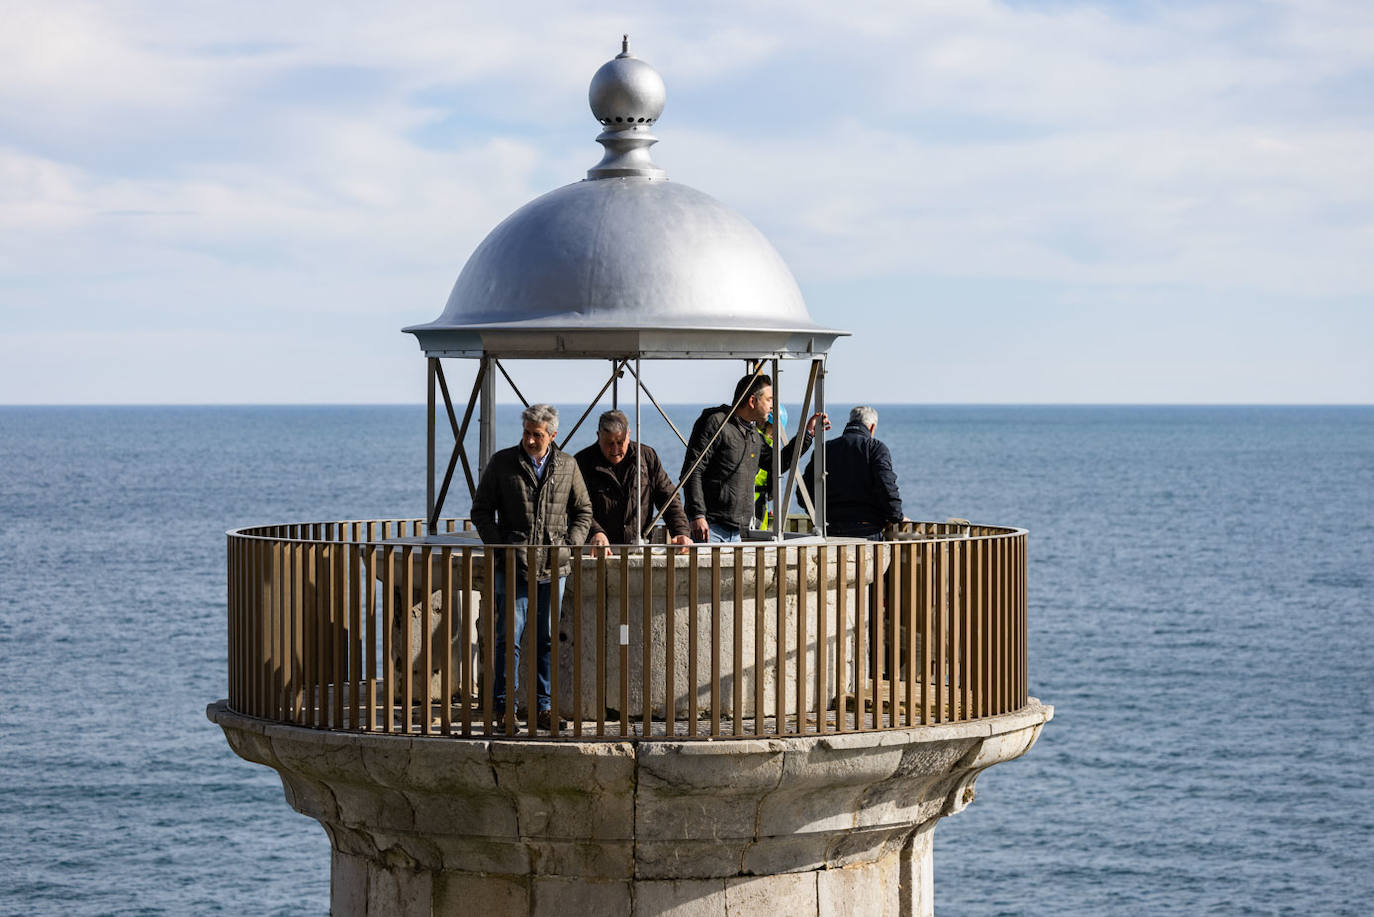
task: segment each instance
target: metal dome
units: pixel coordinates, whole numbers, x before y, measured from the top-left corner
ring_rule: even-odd
[[[637,354],[662,357],[757,356],[824,352],[841,332],[812,323],[794,278],[775,249],[751,223],[707,194],[669,180],[647,155],[656,139],[648,132],[665,104],[661,80],[650,66],[629,54],[628,46],[594,75],[589,96],[594,115],[606,129],[597,139],[607,152],[585,180],[551,191],[520,208],[496,227],[475,250],[459,276],[441,316],[432,323],[408,327],[429,356],[478,356],[483,353],[566,358]]]

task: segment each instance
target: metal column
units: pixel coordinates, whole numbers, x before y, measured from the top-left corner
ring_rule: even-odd
[[[495,376],[494,357],[485,354],[481,360],[483,374],[480,392],[479,417],[479,446],[478,477],[479,481],[486,469],[495,450]]]
[[[643,493],[642,479],[643,473],[643,459],[641,419],[641,394],[642,390],[640,358],[637,354],[635,360],[635,435],[641,437],[640,445],[636,450],[637,459],[636,464],[636,517],[635,544],[644,544],[644,532],[642,497]]]
[[[827,534],[827,514],[826,505],[827,481],[826,476],[825,423],[819,422],[816,427],[813,449],[814,474],[812,498],[814,502],[816,532],[824,538]],[[825,357],[819,359],[820,367],[816,377],[815,395],[817,412],[826,413],[825,390]]]
[[[435,501],[435,447],[436,379],[438,358],[430,357],[427,361],[427,403],[426,426],[426,535],[435,535],[435,524],[429,521],[434,519]]]
[[[772,522],[774,541],[781,542],[784,536],[783,531],[787,513],[787,508],[781,505],[783,491],[782,472],[782,450],[784,434],[781,422],[780,373],[779,361],[776,357],[771,360],[771,376],[773,395],[773,427],[770,476],[770,494],[773,507]]]

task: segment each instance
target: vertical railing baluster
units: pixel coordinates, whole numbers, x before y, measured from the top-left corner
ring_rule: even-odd
[[[846,651],[850,638],[848,611],[848,546],[841,544],[836,546],[836,576],[835,585],[836,607],[836,635],[835,688],[836,700],[835,729],[841,732],[848,730],[848,700],[850,693],[849,663]]]
[[[315,626],[317,644],[317,655],[315,697],[315,727],[327,728],[329,724],[329,687],[331,676],[332,645],[331,641],[332,629],[330,612],[333,593],[332,584],[332,548],[326,540],[322,528],[318,544],[316,577]]]
[[[300,545],[293,532],[296,526],[288,526],[286,530],[283,546],[283,562],[286,591],[284,601],[285,671],[283,721],[300,724],[301,720],[300,690],[302,673],[303,651],[301,624],[302,615],[303,577],[300,561]]]
[[[891,638],[887,634],[885,577],[886,569],[884,544],[872,543],[872,614],[875,625],[873,640],[872,692],[874,716],[872,729],[882,728],[883,694],[882,689],[884,670],[887,665],[887,646]],[[892,673],[887,673],[889,680]],[[889,701],[891,692],[889,687]]]
[[[950,581],[949,558],[949,540],[943,537],[936,545],[939,575],[937,586],[936,624],[937,634],[935,640],[937,656],[934,676],[937,693],[937,722],[947,722],[950,694],[948,659],[949,655],[949,597]]]
[[[254,631],[255,661],[253,672],[254,696],[254,716],[264,716],[268,701],[268,683],[265,675],[269,662],[268,604],[270,599],[266,582],[268,557],[265,543],[260,536],[256,536],[253,543],[254,551],[254,579],[253,584],[254,606]]]
[[[282,651],[278,675],[279,712],[278,717],[284,723],[288,723],[295,718],[295,655],[299,651],[294,641],[295,597],[295,573],[293,544],[283,536],[276,545],[282,567]]]
[[[967,555],[966,563],[967,577],[965,616],[968,624],[967,649],[968,664],[966,706],[966,715],[969,720],[981,716],[980,708],[982,668],[981,662],[982,630],[980,622],[981,607],[980,556],[982,540],[971,535],[966,547]]]
[[[550,733],[553,738],[559,736],[560,704],[559,658],[560,654],[560,624],[562,597],[560,570],[561,552],[559,546],[551,546],[549,550],[550,596],[549,626],[550,630],[550,695],[551,707],[550,718],[552,723]]]
[[[990,535],[982,541],[980,558],[982,587],[981,594],[981,612],[983,641],[983,690],[980,715],[985,716],[992,715],[994,708],[994,694],[996,677],[995,658],[995,619],[993,611],[994,599],[994,574],[993,570],[994,536]]]
[[[504,711],[502,715],[502,724],[506,735],[514,735],[516,731],[516,712],[519,701],[517,684],[518,678],[515,654],[517,637],[515,616],[516,594],[518,583],[514,548],[508,547],[504,549],[504,625],[503,629],[504,651],[504,682],[496,685],[496,690],[504,693]],[[529,599],[527,594],[527,617]]]
[[[282,576],[275,540],[263,540],[262,545],[262,647],[267,664],[262,669],[262,710],[269,719],[278,719],[278,673],[282,659],[280,640],[280,609],[282,602]]]
[[[295,545],[295,619],[293,623],[298,656],[296,663],[295,705],[296,711],[295,721],[302,725],[308,725],[310,721],[314,644],[313,600],[315,592],[313,578],[313,553],[307,540],[309,531],[302,525],[297,532],[298,540]]]
[[[895,728],[900,725],[900,697],[898,691],[900,676],[900,663],[899,654],[901,642],[900,611],[901,599],[900,560],[897,544],[884,545],[883,551],[887,560],[885,593],[885,605],[888,633],[886,645],[888,655],[887,676],[889,707],[889,726]]]
[[[382,620],[381,625],[383,681],[378,703],[385,705],[385,732],[392,733],[396,730],[395,711],[397,695],[397,678],[395,667],[394,629],[396,625],[395,612],[395,560],[396,548],[391,545],[383,546],[381,591],[382,605]]]
[[[401,547],[401,603],[397,611],[401,618],[401,656],[403,667],[400,676],[402,687],[402,696],[400,705],[401,731],[407,734],[414,732],[415,721],[414,710],[416,700],[414,678],[417,659],[415,630],[414,626],[416,589],[415,580],[415,559],[414,550],[409,544]]]
[[[920,629],[921,650],[918,670],[921,678],[921,724],[928,724],[934,720],[934,708],[937,702],[931,673],[934,666],[933,644],[935,639],[934,611],[937,601],[938,556],[936,542],[928,539],[922,543],[922,565],[924,569],[922,577],[922,611]]]
[[[312,727],[318,726],[316,695],[320,664],[319,657],[318,611],[319,594],[318,553],[315,543],[309,540],[303,540],[300,546],[300,572],[301,588],[300,617],[301,675],[300,684],[301,724]],[[310,539],[307,526],[302,532],[303,539]]]
[[[377,577],[378,573],[376,565],[378,549],[375,543],[374,523],[369,523],[363,575],[365,592],[365,615],[364,644],[366,649],[364,662],[365,670],[363,690],[367,710],[366,731],[376,732],[378,728],[379,703],[378,699],[377,618]]]
[[[959,549],[959,688],[959,720],[972,720],[971,707],[974,699],[970,692],[973,681],[973,629],[970,612],[973,606],[973,541],[970,537],[957,542]]]
[[[817,732],[823,734],[828,731],[826,698],[828,668],[831,658],[829,646],[828,626],[829,582],[829,555],[827,547],[823,545],[818,548],[817,573],[817,585],[815,599],[817,614],[815,662],[816,660],[815,687]]]
[[[999,535],[994,540],[994,571],[993,590],[995,665],[996,681],[994,695],[994,714],[1006,713],[1005,698],[1007,675],[1006,650],[1006,620],[1005,607],[1006,591],[1004,563],[1005,540]]]
[[[855,558],[856,570],[854,584],[855,626],[855,730],[863,730],[868,669],[874,650],[869,632],[869,611],[867,575],[867,544],[855,546]]]
[[[333,592],[333,600],[331,607],[333,661],[332,684],[331,727],[337,729],[344,727],[345,691],[347,676],[347,633],[346,629],[347,587],[347,572],[348,552],[343,540],[343,527],[341,523],[335,530],[335,541],[331,547]]]
[[[333,638],[332,604],[333,600],[333,549],[330,538],[332,524],[320,524],[319,529],[319,552],[316,588],[316,632],[319,645],[317,670],[316,703],[316,728],[328,728],[330,724],[330,686],[332,682]]]
[[[274,600],[274,633],[276,641],[274,691],[274,718],[280,721],[288,720],[290,708],[289,686],[291,657],[289,635],[290,607],[289,556],[286,546],[280,538],[275,538],[273,542]]]
[[[888,692],[891,700],[889,725],[895,729],[910,722],[911,708],[909,704],[910,660],[906,658],[909,639],[909,600],[904,591],[907,556],[901,543],[893,541],[885,548],[888,560],[885,576],[886,607],[889,632],[888,652],[889,660]]]
[[[482,689],[482,713],[483,735],[492,736],[496,730],[494,705],[495,691],[495,622],[497,607],[495,595],[496,567],[496,549],[489,547],[483,551],[484,578],[481,608],[483,654]]]
[[[629,618],[629,547],[622,547],[619,554],[619,653],[619,688],[620,736],[629,736],[629,656],[630,650],[628,638]]]
[[[929,524],[914,560],[920,568],[915,587],[919,594],[917,626],[918,661],[913,664],[921,676],[921,724],[927,724],[946,721],[944,712],[946,648],[949,636],[945,614],[946,592],[941,580],[945,557],[943,552],[947,544],[943,537],[948,526],[944,524]]]
[[[788,630],[786,626],[787,570],[786,549],[775,545],[772,550],[775,561],[774,599],[775,603],[774,614],[776,657],[774,712],[775,734],[781,736],[787,733],[786,694],[788,689],[787,672],[787,648]]]
[[[262,652],[260,635],[261,601],[259,582],[259,541],[254,538],[247,543],[247,554],[248,584],[246,592],[248,666],[246,682],[247,694],[247,712],[254,716],[260,715],[259,700],[259,676]]]
[[[235,542],[235,579],[237,594],[235,604],[235,638],[236,642],[235,665],[235,709],[240,712],[247,712],[249,708],[249,616],[248,612],[249,594],[249,541],[240,535]]]
[[[260,543],[262,554],[261,586],[263,599],[263,657],[265,661],[262,671],[262,715],[268,718],[276,718],[277,619],[278,584],[274,563],[274,544],[265,535]]]
[[[258,652],[253,643],[253,542],[245,535],[239,545],[239,713],[253,715],[253,656]]]
[[[607,643],[610,636],[607,630],[607,552],[598,550],[596,554],[596,586],[595,603],[596,607],[595,636],[596,672],[596,708],[594,712],[596,716],[596,735],[600,737],[605,736],[607,700]]]
[[[950,636],[949,671],[949,719],[956,722],[962,718],[960,711],[963,675],[961,667],[961,659],[963,652],[963,639],[960,610],[964,560],[960,542],[955,535],[948,542],[949,570],[949,632]]]
[[[754,735],[766,734],[766,716],[765,693],[767,672],[766,667],[766,580],[767,574],[765,547],[756,547],[754,554],[753,570],[755,589],[754,652]],[[735,549],[736,567],[737,595],[743,590],[741,581],[743,549]]]
[[[796,633],[797,655],[795,677],[796,735],[806,734],[807,728],[807,704],[808,672],[807,668],[808,634],[807,620],[808,610],[807,594],[808,590],[808,550],[804,547],[798,547],[796,551],[797,599],[797,612]],[[779,548],[779,553],[785,553],[783,549]]]
[[[1014,600],[1015,586],[1012,573],[1012,542],[1010,536],[1003,536],[1003,558],[1002,562],[1003,578],[1003,630],[1004,638],[1005,674],[1003,700],[1003,712],[1010,712],[1013,708],[1013,696],[1015,680],[1015,666],[1016,644],[1014,634]]]
[[[537,734],[537,665],[538,661],[537,634],[542,622],[538,607],[538,554],[541,548],[535,545],[527,545],[523,548],[526,559],[526,579],[527,601],[523,639],[521,684],[525,685],[527,721],[527,734],[532,737]],[[516,702],[514,692],[507,690],[512,704]]]
[[[227,693],[230,709],[238,710],[237,681],[238,650],[236,634],[237,622],[237,594],[236,579],[238,574],[237,563],[236,536],[231,533],[226,535],[226,583],[226,599],[227,687]]]
[[[648,738],[652,733],[652,665],[651,652],[652,648],[651,631],[652,567],[651,548],[646,545],[641,550],[640,554],[642,565],[641,590],[641,620],[640,624],[642,681],[641,688],[642,720],[642,736]],[[666,636],[671,645],[672,636],[671,632]]]
[[[1015,565],[1015,542],[1013,536],[1003,536],[1004,548],[1004,631],[1006,663],[1006,679],[1003,702],[1005,712],[1009,712],[1015,708],[1015,696],[1017,677],[1017,658],[1019,651],[1019,642],[1016,632],[1015,620],[1018,586],[1016,582]]]
[[[984,536],[978,543],[978,716],[988,716],[992,711],[992,547],[991,536]]]
[[[693,547],[687,552],[688,570],[687,603],[689,619],[688,698],[688,719],[687,728],[689,737],[696,737],[698,733],[700,684],[699,647],[698,571],[697,562],[697,549]],[[711,697],[712,708],[715,706],[715,686],[713,681]],[[713,657],[718,658],[719,649],[718,642],[713,651]],[[713,622],[718,622],[718,617],[713,616]],[[718,635],[718,629],[713,631]],[[713,735],[718,730],[712,730]]]
[[[676,627],[675,612],[676,608],[675,579],[676,557],[672,546],[664,549],[665,643],[665,684],[664,688],[665,708],[665,735],[671,737],[676,734],[676,720],[677,716],[675,667],[677,663],[676,644]],[[649,606],[647,597],[644,605]]]
[[[716,737],[721,735],[721,707],[723,703],[721,696],[721,624],[722,609],[721,588],[721,557],[719,549],[707,548],[711,561],[711,578],[710,587],[712,607],[712,639],[713,647],[711,659],[711,736]],[[732,614],[734,639],[733,651],[736,662],[731,687],[734,704],[732,711],[732,733],[740,735],[742,715],[740,705],[742,673],[740,669],[740,633],[741,627],[739,602],[733,604]],[[698,549],[693,547],[694,559]],[[735,570],[737,582],[739,571]]]
[[[440,687],[439,696],[441,732],[445,735],[452,735],[452,699],[454,695],[453,674],[454,640],[453,621],[454,585],[452,548],[445,546],[440,550],[441,576],[440,635],[437,643],[440,654]]]
[[[919,655],[919,632],[918,619],[920,604],[920,574],[921,568],[920,543],[908,541],[902,544],[901,550],[904,556],[904,575],[902,616],[907,636],[905,651],[907,672],[906,687],[906,723],[908,727],[916,725],[922,721],[916,705],[918,701]]]
[[[317,650],[316,646],[314,605],[317,592],[315,549],[313,543],[303,540],[298,546],[298,566],[299,570],[298,595],[298,628],[301,663],[301,675],[298,687],[300,712],[298,722],[306,726],[314,726],[314,711],[313,698]],[[302,532],[302,539],[308,539],[308,532]]]
[[[901,653],[903,646],[901,638],[905,610],[901,593],[902,556],[900,543],[891,542],[883,549],[888,557],[888,567],[885,574],[886,614],[888,625],[888,692],[890,717],[887,724],[894,729],[903,725],[903,709],[908,702],[901,687]]]
[[[1028,537],[1025,533],[1017,536],[1019,549],[1018,567],[1020,583],[1018,617],[1018,626],[1021,638],[1020,672],[1018,706],[1025,706],[1028,702],[1028,659],[1029,655],[1028,604]]]
[[[991,543],[992,553],[992,571],[990,597],[993,620],[993,626],[990,632],[993,644],[994,676],[991,713],[995,715],[1005,712],[1003,701],[1005,678],[1005,668],[1003,631],[1005,624],[1003,609],[1002,550],[1002,539],[995,536]]]
[[[238,542],[238,563],[237,578],[238,582],[237,635],[238,644],[237,677],[238,711],[246,713],[251,713],[252,630],[251,625],[252,568],[251,553],[252,542],[246,537],[241,536]]]
[[[261,714],[262,697],[260,686],[260,676],[262,665],[262,623],[263,617],[261,581],[262,573],[262,542],[255,537],[247,543],[249,554],[249,577],[247,594],[249,615],[249,632],[250,662],[248,670],[249,706],[255,716]]]
[[[1013,671],[1014,675],[1009,709],[1018,709],[1022,706],[1021,693],[1022,663],[1022,654],[1024,631],[1021,617],[1022,603],[1021,599],[1022,573],[1021,557],[1022,541],[1020,536],[1012,535],[1009,539],[1012,587],[1012,630],[1014,637]]]
[[[583,550],[581,546],[575,546],[571,550],[573,600],[572,605],[572,624],[571,645],[572,667],[572,725],[574,737],[582,737],[584,715],[583,695],[584,687],[582,661],[585,643],[582,630],[583,579],[582,570]]]

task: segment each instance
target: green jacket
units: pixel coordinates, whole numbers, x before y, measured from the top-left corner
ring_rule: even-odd
[[[485,544],[520,544],[541,546],[534,554],[536,573],[541,580],[551,576],[546,545],[579,546],[585,542],[593,516],[591,501],[576,460],[553,446],[541,479],[536,479],[533,465],[521,446],[517,445],[495,453],[480,480],[471,510],[471,518]],[[570,568],[570,551],[561,551],[558,575],[565,575]],[[518,577],[526,575],[527,551],[516,553]],[[502,562],[502,551],[498,556],[498,570]]]

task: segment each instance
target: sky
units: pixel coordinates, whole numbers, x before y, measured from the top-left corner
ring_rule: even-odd
[[[0,404],[418,403],[424,399],[424,359],[403,326],[437,318],[469,253],[503,217],[537,195],[581,178],[602,154],[585,97],[590,76],[630,32],[634,52],[660,70],[668,89],[653,156],[671,178],[713,195],[757,224],[794,270],[814,321],[854,332],[831,352],[827,387],[830,403],[1374,403],[1374,5],[1367,2],[878,2],[632,3],[76,2],[0,1]],[[739,364],[647,366],[645,378],[661,402],[723,401]],[[598,389],[604,367],[539,363],[512,368],[528,395]],[[453,387],[467,391],[472,365],[451,365]]]

